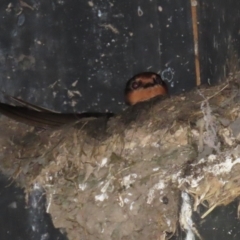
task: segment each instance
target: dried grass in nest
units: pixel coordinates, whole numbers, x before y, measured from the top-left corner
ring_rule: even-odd
[[[198,205],[207,203],[209,209],[200,217],[204,218],[213,211],[215,207],[222,205],[227,205],[240,195],[240,178],[239,174],[240,166],[238,165],[240,162],[240,149],[238,145],[237,147],[232,150],[227,151],[218,155],[210,155],[208,158],[200,160],[199,163],[193,165],[191,169],[192,173],[197,173],[197,175],[193,175],[191,174],[183,178],[178,180],[180,183],[180,189],[187,192],[194,197],[194,211],[198,210],[197,209]]]
[[[161,101],[155,100],[150,103],[144,103],[128,109],[122,114],[104,123],[98,120],[78,127],[69,126],[53,131],[37,131],[26,126],[2,119],[4,126],[2,130],[5,138],[1,139],[2,153],[0,166],[3,172],[11,176],[29,191],[37,184],[44,187],[48,201],[47,210],[51,213],[55,226],[65,228],[70,239],[128,239],[132,238],[145,239],[167,239],[177,230],[179,211],[180,191],[187,192],[195,198],[194,211],[199,204],[208,204],[209,209],[203,217],[210,213],[216,206],[229,203],[239,195],[238,163],[240,154],[238,150],[238,143],[240,139],[236,130],[240,116],[239,94],[234,85],[239,83],[233,81],[210,88],[205,88]]]

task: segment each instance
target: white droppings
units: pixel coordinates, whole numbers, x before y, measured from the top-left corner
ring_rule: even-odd
[[[185,183],[187,183],[193,188],[195,188],[199,185],[200,181],[205,177],[202,175],[200,176],[199,176],[196,178],[194,178],[191,176],[183,178],[179,178],[178,180],[179,186],[180,186]]]
[[[150,145],[156,148],[159,148],[160,146],[160,144],[156,142],[154,143],[153,143]]]
[[[100,194],[95,196],[95,201],[101,201],[101,202],[107,199],[108,199],[108,195],[105,193]]]
[[[43,43],[39,40],[35,40],[35,42],[39,45],[41,45]]]
[[[40,240],[48,240],[49,238],[49,233],[44,233],[43,235],[42,233]]]
[[[41,190],[42,189],[38,183],[35,183],[33,187],[34,190]]]
[[[196,0],[192,0],[191,2],[191,6],[196,7],[198,4]]]
[[[177,181],[180,176],[181,176],[182,172],[181,170],[175,174],[172,175],[172,180],[173,182]]]
[[[217,158],[217,156],[212,154],[208,156],[208,162],[212,162],[216,160]],[[201,161],[201,160],[200,159],[200,161]]]
[[[164,181],[160,180],[159,182],[152,187],[149,191],[147,200],[147,204],[151,204],[153,200],[155,197],[155,191],[157,190],[161,190],[165,188],[165,184]]]
[[[193,166],[205,163],[207,162],[207,160],[203,158],[201,159],[195,164],[190,164]]]
[[[88,1],[88,5],[91,7],[95,6],[93,5],[95,4],[91,1]]]
[[[130,205],[129,209],[132,210],[133,208],[133,204],[134,206],[135,202],[132,202]]]
[[[73,87],[75,87],[77,85],[78,81],[77,79],[76,81],[75,81],[70,85]]]
[[[108,161],[108,158],[103,158],[100,164],[100,168],[104,167],[104,165],[105,167]]]
[[[158,6],[158,11],[161,12],[163,11],[163,8],[160,6]]]
[[[8,205],[9,208],[16,209],[17,207],[17,203],[15,201],[13,202]]]
[[[87,185],[86,183],[82,183],[78,185],[79,189],[83,191],[86,189]]]
[[[137,175],[138,174],[130,174],[127,176],[123,177],[122,182],[121,180],[121,185],[125,187],[127,189],[129,188],[131,184],[132,184],[136,181]]]
[[[121,195],[119,195],[119,206],[122,207],[124,206],[124,202]]]
[[[232,169],[233,166],[239,163],[240,163],[240,158],[237,158],[237,159],[233,161],[233,159],[231,157],[227,156],[225,160],[225,162],[220,163],[213,166],[207,167],[202,170],[212,173],[216,176],[224,173],[229,173]]]
[[[137,9],[138,15],[139,16],[141,16],[139,17],[143,16],[143,12],[140,6],[138,6],[138,11]]]
[[[169,228],[170,227],[172,226],[171,221],[171,220],[166,218],[166,222]]]

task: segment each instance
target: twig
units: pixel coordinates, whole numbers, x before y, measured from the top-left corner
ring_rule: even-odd
[[[213,98],[220,93],[226,88],[230,85],[228,84],[227,83],[224,87],[217,92],[211,96],[206,98],[203,100],[197,103],[199,104],[205,102],[203,101],[208,101]]]

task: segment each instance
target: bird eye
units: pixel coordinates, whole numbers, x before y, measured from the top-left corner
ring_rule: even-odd
[[[158,75],[157,75],[153,77],[153,80],[154,84],[162,84],[162,80],[160,76]]]
[[[154,84],[157,84],[158,82],[156,77],[153,77],[153,80]]]
[[[131,85],[132,89],[137,89],[140,85],[140,83],[138,82],[133,82]]]

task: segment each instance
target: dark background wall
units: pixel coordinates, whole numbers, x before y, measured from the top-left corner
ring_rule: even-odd
[[[212,1],[199,1],[198,13],[199,29],[199,48],[200,52],[201,74],[201,79],[202,83],[206,83],[213,84],[219,81],[223,81],[234,68],[237,72],[239,69],[240,43],[240,2],[235,0],[221,1],[214,0]]]
[[[106,111],[118,112],[125,106],[123,100],[123,91],[126,81],[135,74],[144,71],[155,71],[161,74],[163,79],[167,82],[171,95],[192,89],[196,84],[194,53],[193,31],[191,9],[191,1],[146,0],[122,1],[114,0],[110,1],[48,0],[28,0],[24,1],[14,0],[10,3],[6,0],[2,0],[0,7],[0,89],[11,95],[19,96],[28,101],[63,112]],[[202,1],[197,1],[197,18],[199,54],[201,78],[201,82],[212,84],[224,79],[231,70],[227,61],[234,53],[236,56],[235,63],[238,67],[239,45],[239,34],[240,2],[232,0],[224,1]]]
[[[171,94],[191,89],[195,84],[195,75],[192,34],[192,28],[190,2],[180,0],[174,3],[170,1],[149,1],[141,0],[135,1],[101,1],[57,0],[48,1],[26,0],[27,5],[20,1],[14,0],[10,6],[8,1],[4,0],[0,11],[1,15],[0,34],[0,89],[11,95],[19,96],[28,101],[60,111],[108,111],[118,112],[124,107],[123,96],[123,91],[126,81],[135,74],[144,71],[153,71],[161,73],[164,80],[168,83]]]

